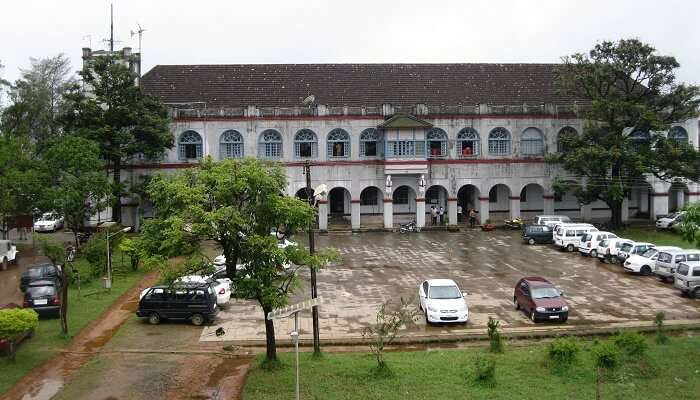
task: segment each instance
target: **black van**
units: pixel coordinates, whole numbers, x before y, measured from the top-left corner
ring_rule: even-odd
[[[150,324],[158,324],[163,319],[189,320],[194,325],[199,326],[214,319],[218,311],[216,303],[216,294],[211,284],[205,283],[182,283],[172,287],[166,286],[155,286],[147,289],[142,292],[138,308],[136,312],[137,316],[147,318]]]
[[[47,279],[45,280],[36,280],[29,282],[25,288],[23,307],[32,309],[41,315],[47,315],[60,316],[60,294],[61,288],[60,281],[56,279]]]
[[[538,225],[534,224],[532,225],[527,225],[523,231],[523,241],[531,245],[538,243],[553,243],[553,231],[551,227],[547,225]]]

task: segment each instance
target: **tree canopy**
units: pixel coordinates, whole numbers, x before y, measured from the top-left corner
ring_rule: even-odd
[[[587,54],[578,53],[563,59],[563,65],[557,70],[557,82],[562,91],[585,100],[582,113],[587,122],[581,135],[566,135],[560,138],[560,152],[549,158],[550,162],[560,165],[577,180],[573,183],[555,185],[555,190],[573,189],[579,200],[586,204],[596,200],[603,200],[612,210],[612,226],[620,226],[622,202],[631,189],[639,185],[648,175],[667,180],[673,177],[683,177],[693,180],[700,180],[700,154],[685,141],[667,138],[666,133],[674,123],[680,123],[697,116],[700,103],[700,91],[698,87],[676,82],[674,70],[680,66],[674,57],[658,55],[654,48],[635,39],[612,42],[607,41],[599,43]]]

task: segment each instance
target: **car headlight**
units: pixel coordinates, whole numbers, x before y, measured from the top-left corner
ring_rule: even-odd
[[[541,313],[544,312],[545,312],[545,308],[543,307],[536,307],[536,311]]]
[[[431,312],[435,312],[438,310],[436,309],[431,306],[426,307],[429,309],[427,310]]]
[[[568,306],[563,306],[562,309],[562,311],[567,311],[569,310]]]

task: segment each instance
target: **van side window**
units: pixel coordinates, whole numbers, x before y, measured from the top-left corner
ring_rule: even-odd
[[[666,263],[671,261],[671,255],[667,253],[659,253],[658,257],[658,261]]]
[[[161,300],[165,298],[164,290],[161,288],[156,288],[158,289],[153,289],[149,292],[146,294],[145,298],[149,300]]]
[[[542,232],[548,232],[550,231],[550,227],[545,225],[546,226],[542,226],[541,229]]]
[[[700,267],[695,267],[693,270],[692,276],[695,277],[700,277]]]
[[[687,261],[700,261],[700,253],[693,253],[687,255]]]
[[[675,262],[677,263],[681,262],[685,262],[686,260],[686,256],[684,255],[677,255],[675,258]]]
[[[566,231],[565,236],[568,237],[574,237],[575,235],[575,231],[571,230],[567,230],[569,231]]]

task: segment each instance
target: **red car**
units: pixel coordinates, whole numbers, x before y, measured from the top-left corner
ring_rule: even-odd
[[[10,346],[9,341],[3,338],[0,338],[0,355],[4,356],[9,354]],[[33,334],[33,330],[28,330],[16,336],[15,349],[25,338],[31,338]],[[20,308],[20,306],[13,303],[8,303],[10,304],[0,305],[0,310],[16,308]]]
[[[513,303],[516,310],[522,309],[530,318],[534,322],[541,320],[556,320],[562,322],[567,322],[569,310],[568,304],[562,298],[563,294],[552,283],[541,277],[527,277],[519,280],[514,289]]]

